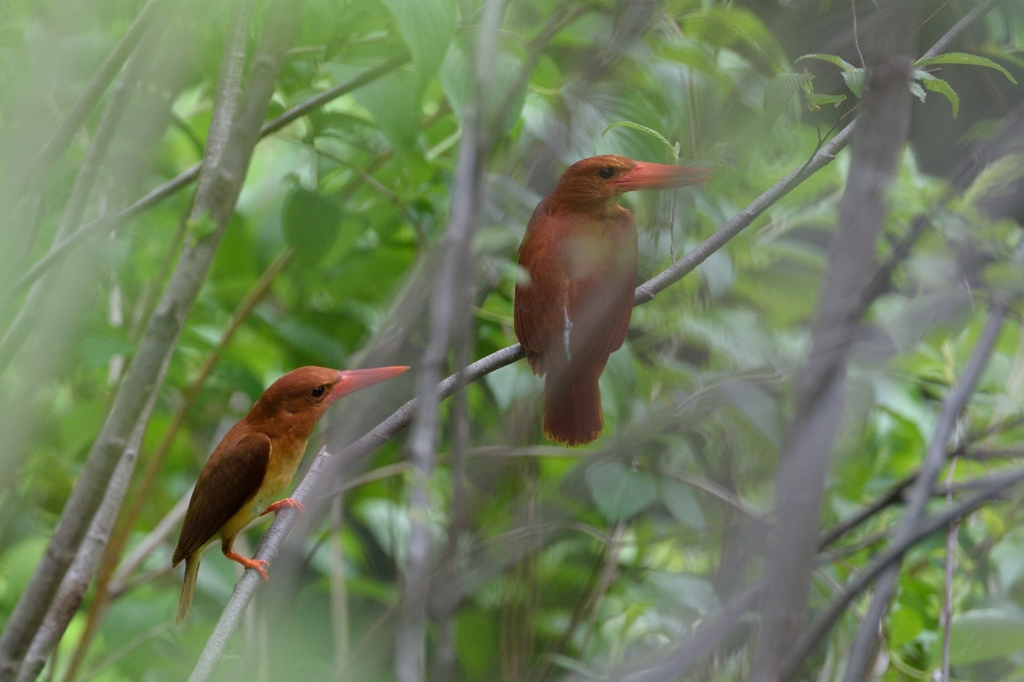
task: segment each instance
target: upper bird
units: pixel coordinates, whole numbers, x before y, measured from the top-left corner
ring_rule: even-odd
[[[231,550],[236,535],[258,516],[290,507],[303,510],[302,504],[290,497],[274,502],[289,484],[303,456],[309,435],[330,404],[342,397],[400,374],[409,368],[402,366],[347,371],[307,366],[284,375],[264,391],[245,417],[227,432],[202,469],[190,500],[177,546],[172,557],[172,566],[186,560],[185,577],[177,615],[179,624],[187,616],[192,602],[201,555],[205,547],[217,536],[221,538],[223,555],[257,572],[267,581],[266,561],[246,558]]]
[[[513,325],[535,375],[545,375],[543,429],[549,439],[575,447],[596,440],[604,426],[598,381],[610,354],[623,345],[633,308],[637,266],[637,233],[632,214],[617,203],[623,192],[645,189],[671,189],[703,182],[711,175],[708,169],[645,163],[612,154],[583,159],[566,169],[551,193],[538,204],[530,219],[518,253],[520,266],[527,272],[530,281],[516,284]]]

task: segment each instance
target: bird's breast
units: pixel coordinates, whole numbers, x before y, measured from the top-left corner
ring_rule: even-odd
[[[270,504],[276,501],[284,490],[287,489],[302,459],[306,446],[307,439],[285,438],[272,440],[271,453],[263,483],[256,497],[256,507],[261,512]]]

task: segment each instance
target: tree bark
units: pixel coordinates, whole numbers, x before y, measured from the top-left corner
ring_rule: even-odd
[[[918,3],[913,0],[888,0],[881,4],[880,32],[872,37],[867,56],[869,75],[852,147],[851,166],[845,191],[840,204],[839,229],[830,248],[810,359],[796,382],[796,409],[785,442],[776,488],[776,529],[766,568],[768,582],[752,676],[753,682],[779,682],[782,665],[806,621],[811,579],[818,542],[825,477],[836,436],[843,420],[846,365],[850,349],[857,337],[861,308],[861,295],[874,269],[876,238],[888,213],[886,192],[896,172],[909,129],[910,103],[909,81],[910,59]]]

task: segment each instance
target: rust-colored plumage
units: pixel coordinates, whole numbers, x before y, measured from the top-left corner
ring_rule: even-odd
[[[404,372],[408,367],[388,367],[348,371],[316,367],[301,367],[281,377],[264,392],[245,417],[226,433],[201,472],[192,495],[172,562],[174,566],[185,559],[185,577],[177,617],[179,623],[186,617],[191,606],[201,555],[205,547],[218,535],[221,539],[224,556],[258,572],[268,580],[265,561],[249,559],[231,551],[235,536],[258,516],[291,507],[303,510],[301,503],[291,498],[274,501],[288,486],[302,458],[309,435],[330,404],[341,397]]]
[[[598,381],[610,354],[623,344],[632,312],[637,266],[637,233],[631,213],[617,203],[623,192],[642,189],[670,189],[703,182],[710,176],[706,169],[643,163],[619,156],[605,155],[584,159],[566,169],[552,192],[536,206],[519,249],[519,262],[529,276],[529,281],[516,286],[514,315],[515,330],[535,374],[545,376],[543,429],[550,439],[573,446],[595,441],[604,426]]]

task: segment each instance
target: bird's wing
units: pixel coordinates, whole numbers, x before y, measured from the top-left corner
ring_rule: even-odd
[[[206,544],[256,493],[264,480],[271,451],[271,442],[269,437],[262,433],[249,433],[233,440],[228,433],[205,465],[198,480],[187,511],[178,543],[172,560],[174,565]]]
[[[514,305],[514,324],[517,337],[523,346],[536,373],[544,374],[543,354],[556,343],[561,343],[566,288],[563,258],[563,253],[555,238],[558,225],[553,224],[554,216],[534,216],[519,250],[519,263],[529,276],[529,282],[517,284]]]

